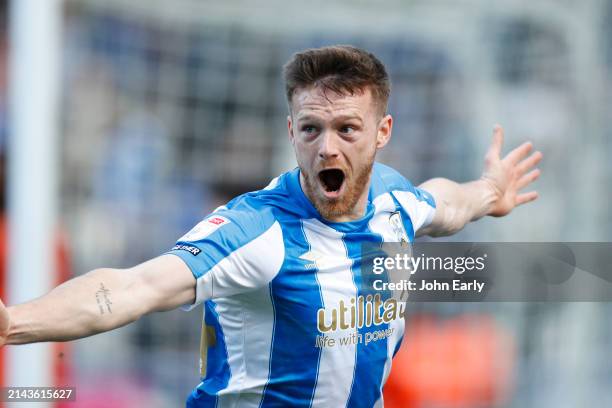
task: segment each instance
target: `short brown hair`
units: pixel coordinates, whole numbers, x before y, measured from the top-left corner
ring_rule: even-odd
[[[309,49],[294,54],[284,67],[284,75],[287,100],[290,108],[293,96],[296,90],[313,86],[320,87],[325,90],[330,90],[339,94],[348,93],[352,95],[356,92],[363,92],[369,87],[375,102],[380,108],[382,115],[386,112],[390,89],[390,81],[384,65],[372,54],[364,50],[348,45],[335,45],[313,49]]]

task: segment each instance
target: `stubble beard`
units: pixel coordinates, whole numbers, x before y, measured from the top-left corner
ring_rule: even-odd
[[[355,171],[354,176],[349,177],[345,174],[346,191],[342,196],[335,199],[330,199],[322,195],[319,191],[320,187],[317,174],[311,174],[300,168],[304,176],[304,183],[307,196],[322,217],[328,220],[332,220],[344,216],[353,214],[356,205],[367,186],[371,175],[374,162],[374,154],[363,166],[362,166]]]

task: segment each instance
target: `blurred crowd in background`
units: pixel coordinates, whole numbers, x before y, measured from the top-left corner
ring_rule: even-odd
[[[506,150],[527,139],[544,153],[538,201],[504,219],[483,219],[450,239],[461,241],[612,241],[612,216],[607,202],[612,195],[612,124],[612,0],[566,1],[480,0],[432,1],[317,1],[306,3],[226,1],[126,1],[65,0],[64,5],[61,93],[61,218],[71,252],[70,266],[76,275],[100,266],[128,267],[167,251],[176,239],[208,213],[237,194],[264,187],[270,179],[296,165],[286,134],[287,109],[281,74],[282,66],[294,51],[341,42],[366,48],[384,61],[393,83],[389,111],[394,117],[393,140],[378,159],[396,168],[415,184],[437,175],[464,182],[478,177],[494,123],[501,123],[506,129]],[[608,303],[435,303],[410,305],[406,338],[386,394],[388,407],[544,407],[608,406],[612,404],[612,320]],[[115,332],[75,342],[70,360],[74,384],[86,395],[106,395],[114,406],[178,406],[197,383],[201,316],[197,310],[189,313],[178,311],[154,315]],[[5,135],[5,78],[0,79],[0,132]],[[7,51],[3,41],[1,59],[4,65]]]

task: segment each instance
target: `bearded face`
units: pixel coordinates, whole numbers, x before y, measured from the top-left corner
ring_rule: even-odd
[[[360,164],[358,168],[353,169],[333,163],[322,163],[322,169],[317,171],[300,166],[305,192],[317,210],[325,219],[334,220],[352,213],[359,200],[365,193],[367,197],[367,190],[374,161],[375,153],[364,163]]]
[[[369,89],[351,95],[328,93],[315,87],[298,90],[292,99],[292,116],[288,119],[289,133],[301,172],[300,182],[306,195],[324,218],[330,221],[349,221],[362,217],[365,210],[371,173],[377,149],[385,145],[390,137],[392,120],[389,114],[381,119],[373,100]]]

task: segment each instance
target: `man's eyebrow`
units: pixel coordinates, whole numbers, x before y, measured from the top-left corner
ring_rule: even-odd
[[[362,117],[360,115],[356,114],[344,114],[334,117],[333,120],[335,122],[349,120],[357,120],[361,122],[363,121]],[[323,119],[315,115],[310,114],[306,114],[302,116],[298,115],[297,120],[300,121],[320,121]]]
[[[343,114],[345,115],[340,115],[334,118],[334,121],[357,120],[361,122],[363,121],[363,120],[361,116],[357,114]]]
[[[298,121],[319,121],[322,119],[312,114],[305,114],[303,115],[298,115],[297,118]]]

